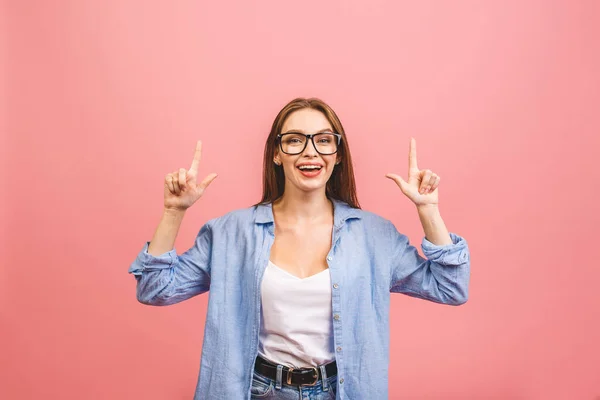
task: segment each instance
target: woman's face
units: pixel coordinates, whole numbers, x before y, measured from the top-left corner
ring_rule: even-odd
[[[302,153],[295,155],[286,154],[282,152],[278,144],[275,153],[274,161],[283,167],[287,188],[291,185],[302,191],[308,192],[325,188],[327,182],[331,176],[336,164],[339,160],[338,153],[327,155],[323,155],[318,153],[315,148],[312,141],[308,140],[306,147]],[[328,120],[322,112],[313,109],[305,108],[300,110],[295,111],[288,116],[282,128],[281,134],[289,133],[314,134],[324,132],[334,132],[333,128]],[[306,167],[309,165],[318,167]]]

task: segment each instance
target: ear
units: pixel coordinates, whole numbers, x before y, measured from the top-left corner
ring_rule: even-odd
[[[339,165],[341,162],[342,161],[341,156],[338,156],[336,160],[336,165]]]
[[[276,150],[274,155],[273,162],[277,165],[281,165],[281,160],[279,155],[279,151]]]

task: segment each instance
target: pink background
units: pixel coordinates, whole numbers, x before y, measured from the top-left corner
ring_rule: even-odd
[[[443,306],[399,295],[392,296],[390,399],[594,399],[600,397],[600,263],[598,259],[598,159],[600,119],[600,1],[398,1],[171,1],[13,1],[5,4],[1,22],[2,79],[0,156],[4,175],[0,208],[2,225],[0,399],[191,399],[198,375],[207,294],[168,308],[145,307],[135,301],[135,280],[126,271],[145,241],[150,239],[161,213],[163,175],[190,163],[197,138],[205,142],[200,174],[220,173],[204,198],[188,212],[176,244],[178,251],[187,250],[204,221],[258,201],[261,191],[262,148],[272,120],[283,105],[296,96],[317,96],[332,104],[345,125],[354,158],[362,207],[387,217],[419,247],[423,234],[414,206],[384,174],[392,171],[406,176],[409,137],[417,138],[419,165],[441,174],[440,207],[448,229],[467,237],[473,257],[470,302],[460,307]]]

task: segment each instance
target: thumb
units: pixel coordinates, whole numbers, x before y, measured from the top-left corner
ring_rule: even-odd
[[[394,181],[402,191],[404,193],[406,193],[407,188],[408,184],[398,175],[389,173],[384,176]]]
[[[197,186],[203,190],[207,188],[217,176],[216,172],[211,174],[210,174]]]

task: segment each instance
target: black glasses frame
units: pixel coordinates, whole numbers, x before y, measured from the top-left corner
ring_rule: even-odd
[[[310,139],[311,143],[312,141],[313,146],[317,152],[322,155],[329,155],[338,153],[340,142],[341,144],[342,135],[338,133],[332,132],[322,132],[314,134],[306,134],[291,132],[292,133],[278,134],[277,137],[280,149],[284,154],[293,155],[301,154],[306,148]],[[304,147],[298,152],[292,153],[284,152],[281,139],[286,135],[304,135],[307,139],[304,144]],[[319,151],[314,141],[314,137],[320,135],[326,135],[324,134],[330,135],[334,135],[337,139],[336,151],[332,153],[323,153]]]

